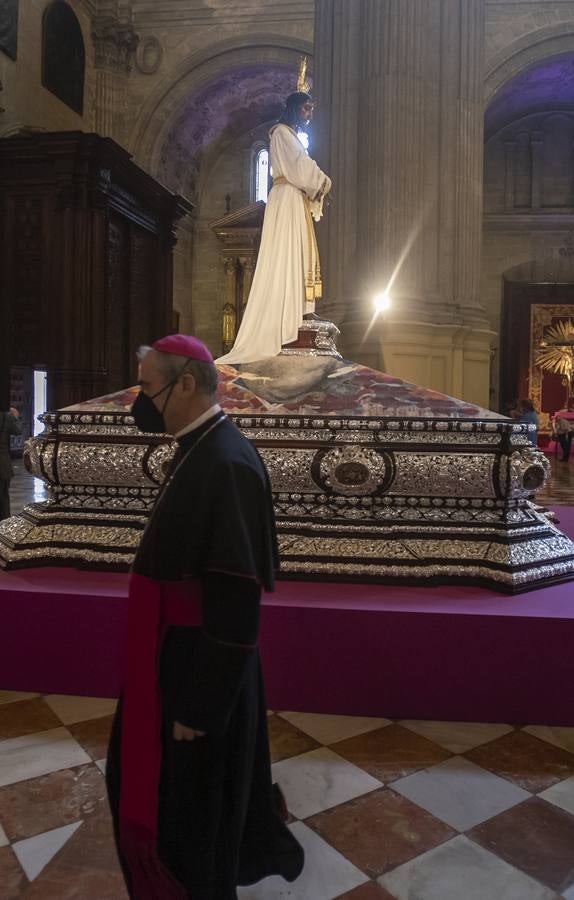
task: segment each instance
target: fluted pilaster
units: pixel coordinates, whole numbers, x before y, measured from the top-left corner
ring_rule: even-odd
[[[441,246],[452,245],[453,250],[451,282],[441,283],[441,294],[449,301],[449,290],[452,282],[452,303],[459,308],[462,321],[466,323],[483,322],[486,318],[479,299],[479,289],[482,243],[484,124],[483,80],[484,76],[484,0],[442,0],[441,58],[443,70],[442,83],[449,90],[441,106],[441,132],[452,136],[444,146],[444,172],[452,171],[452,175],[443,179],[443,186],[453,206],[453,227],[445,216],[441,222]],[[447,52],[451,46],[455,52]]]
[[[314,154],[322,168],[329,174],[334,183],[333,200],[318,230],[322,270],[325,274],[329,289],[317,312],[338,322],[353,303],[357,293],[357,213],[358,203],[357,180],[357,161],[359,150],[359,87],[361,2],[349,2],[345,0],[316,0],[315,15],[314,95],[318,103],[314,129],[315,135]]]
[[[97,133],[106,136],[110,136],[121,142],[125,139],[124,126],[127,97],[127,79],[131,70],[131,61],[138,43],[138,38],[129,23],[122,23],[110,17],[95,18],[92,31],[95,54],[96,88],[95,95],[95,125]]]
[[[346,316],[359,306],[367,316],[372,295],[392,282],[397,302],[394,315],[402,313],[432,322],[475,321],[484,318],[478,302],[482,217],[483,108],[482,97],[484,28],[482,0],[324,0],[316,0],[315,84],[318,102],[319,148],[322,162],[333,179],[335,200],[322,235],[327,295],[336,310],[344,303]]]
[[[345,355],[377,367],[385,362],[396,375],[473,399],[488,400],[490,331],[479,298],[482,225],[484,0],[316,0],[315,86],[318,103],[318,160],[334,180],[334,200],[321,235],[327,304],[320,310],[341,323]],[[373,296],[391,287],[392,307],[385,321],[373,318]]]

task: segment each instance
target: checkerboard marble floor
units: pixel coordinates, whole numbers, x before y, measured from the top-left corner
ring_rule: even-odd
[[[574,900],[574,728],[392,720],[282,712],[268,715],[275,780],[283,787],[291,816],[290,826],[307,849],[304,874],[292,886],[275,877],[238,892],[241,900],[511,900]],[[103,777],[105,751],[115,703],[109,700],[68,696],[22,694],[0,691],[0,897],[4,900],[127,900],[114,852]]]

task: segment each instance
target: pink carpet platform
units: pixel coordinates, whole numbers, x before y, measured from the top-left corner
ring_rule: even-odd
[[[265,598],[261,639],[270,708],[389,717],[574,725],[574,581],[511,597],[474,587],[406,587],[280,581],[276,593]],[[126,619],[127,575],[46,568],[0,573],[0,689],[117,697],[121,685]],[[574,508],[558,508],[561,530],[574,536]]]

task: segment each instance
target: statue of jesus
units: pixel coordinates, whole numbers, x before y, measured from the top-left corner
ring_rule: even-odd
[[[313,221],[321,218],[324,198],[331,190],[331,180],[309,156],[298,137],[298,130],[308,127],[313,115],[313,101],[308,93],[298,91],[287,98],[281,119],[270,131],[270,164],[273,176],[273,183],[265,211],[260,248],[252,285],[243,319],[233,347],[229,353],[217,359],[216,363],[233,365],[251,362],[276,355],[281,351],[282,345],[295,341],[304,316],[314,312],[315,302],[322,295],[319,259]]]

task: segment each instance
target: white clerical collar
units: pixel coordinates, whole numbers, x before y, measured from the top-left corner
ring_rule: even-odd
[[[222,411],[220,405],[216,403],[198,417],[174,435],[176,440],[198,428],[216,414]]]

